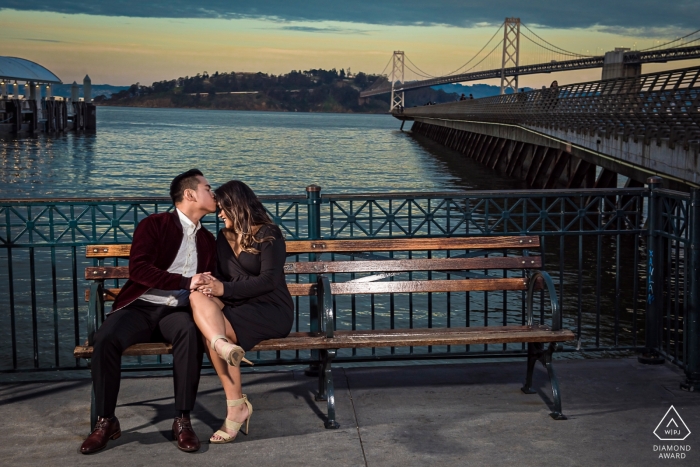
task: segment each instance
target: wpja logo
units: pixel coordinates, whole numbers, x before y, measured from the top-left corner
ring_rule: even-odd
[[[671,406],[659,423],[653,432],[660,441],[684,441],[691,433],[689,429],[675,408]],[[675,443],[666,443],[653,446],[654,453],[658,452],[659,459],[685,459],[687,452],[691,450],[691,445]]]

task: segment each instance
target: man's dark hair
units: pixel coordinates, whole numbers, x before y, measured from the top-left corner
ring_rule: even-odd
[[[172,182],[170,188],[170,196],[174,204],[182,201],[185,189],[190,189],[197,190],[199,182],[196,176],[203,176],[203,174],[200,170],[193,168],[175,177]]]

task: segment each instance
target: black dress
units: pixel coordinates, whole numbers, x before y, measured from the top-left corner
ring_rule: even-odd
[[[247,351],[264,339],[287,337],[292,327],[294,316],[292,299],[287,287],[283,268],[286,260],[286,247],[283,235],[276,225],[263,225],[256,237],[274,237],[273,241],[254,243],[253,247],[261,252],[257,255],[243,251],[236,257],[223,232],[219,232],[217,239],[217,270],[214,275],[223,283],[224,293],[220,298],[224,304],[223,312],[236,334],[240,346]]]

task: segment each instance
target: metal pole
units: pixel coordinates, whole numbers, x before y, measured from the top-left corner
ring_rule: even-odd
[[[646,364],[663,364],[665,360],[659,355],[658,350],[660,343],[660,321],[663,310],[662,279],[659,273],[659,266],[663,252],[660,247],[661,243],[657,231],[660,226],[660,206],[658,190],[662,185],[662,179],[656,175],[646,179],[649,188],[648,211],[647,258],[646,318],[645,331],[645,352],[638,357],[638,362]]]
[[[308,240],[316,240],[321,238],[320,214],[321,200],[321,187],[317,185],[310,185],[306,187],[307,199],[307,209],[308,217],[307,221],[308,229]],[[320,332],[319,317],[319,307],[317,295],[311,295],[309,299],[310,332]],[[311,358],[313,362],[305,372],[306,376],[318,376],[320,355],[318,350],[311,350]],[[314,284],[317,282],[317,274],[309,274],[309,283]],[[318,256],[314,253],[309,253],[308,261],[316,261]]]
[[[685,365],[686,381],[681,384],[681,389],[689,391],[700,391],[700,189],[692,188],[690,194],[689,229],[690,244],[688,253],[689,259],[688,277],[686,283],[689,288],[686,318],[684,325],[684,347],[686,351],[686,360]]]

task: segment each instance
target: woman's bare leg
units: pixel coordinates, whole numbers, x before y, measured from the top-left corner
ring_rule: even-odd
[[[221,381],[227,400],[234,400],[242,398],[242,393],[240,371],[238,367],[228,365],[226,361],[220,358],[217,353],[210,350],[211,338],[216,335],[226,335],[230,342],[238,344],[238,340],[233,329],[222,313],[223,303],[216,298],[210,298],[199,292],[193,292],[190,296],[190,302],[192,307],[194,320],[205,340],[205,346],[207,354]],[[243,404],[235,407],[227,407],[227,419],[240,423],[248,417],[248,407]],[[230,435],[234,437],[238,434],[225,427],[221,427]],[[220,340],[215,343],[217,348],[224,341]],[[220,440],[219,436],[214,435],[211,439]]]

